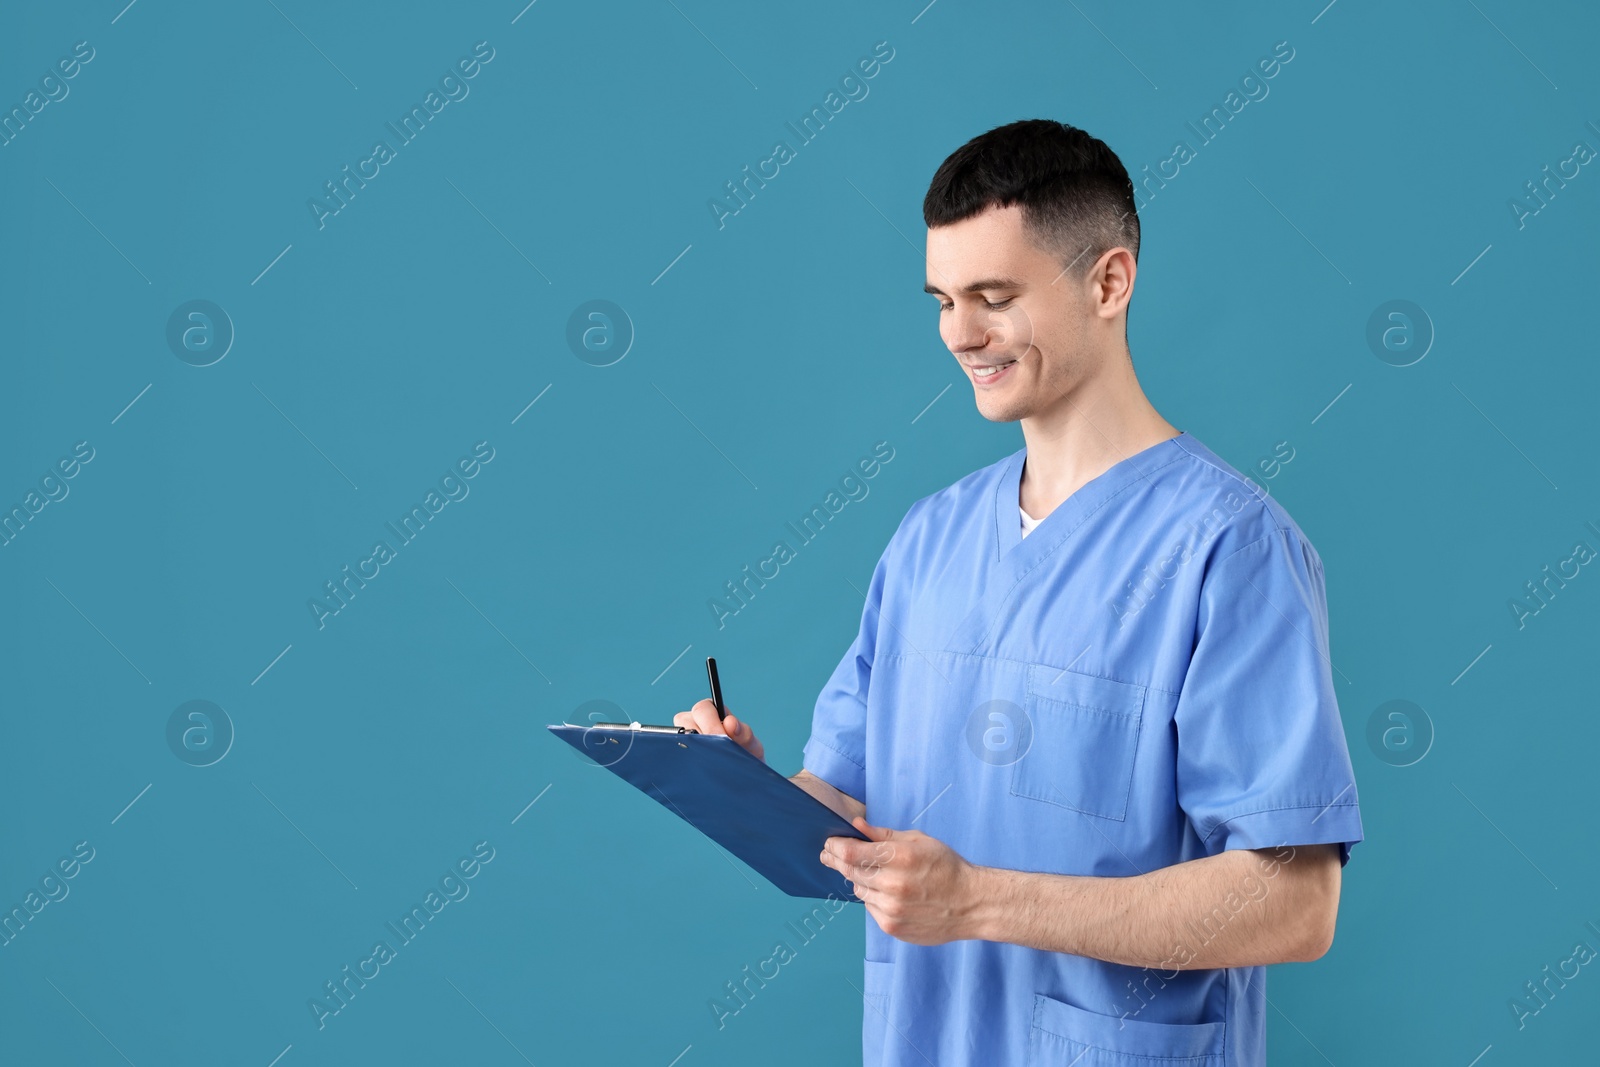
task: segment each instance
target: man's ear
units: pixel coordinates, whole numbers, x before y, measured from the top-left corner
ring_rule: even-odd
[[[1138,266],[1127,248],[1117,246],[1106,251],[1096,262],[1089,275],[1090,282],[1089,291],[1093,314],[1109,321],[1125,311],[1130,301]]]

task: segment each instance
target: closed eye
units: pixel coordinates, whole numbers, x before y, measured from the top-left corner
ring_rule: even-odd
[[[1002,310],[1010,304],[1014,298],[1008,298],[999,302],[991,302],[986,300],[982,303],[990,310]],[[954,304],[942,301],[938,303],[941,312],[951,310]]]

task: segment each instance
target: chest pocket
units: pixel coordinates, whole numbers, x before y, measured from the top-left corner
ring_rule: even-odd
[[[1146,694],[1144,686],[1083,674],[1043,664],[1029,665],[1024,709],[1032,729],[1032,742],[1025,755],[1012,766],[1011,794],[1099,817],[1119,821],[1125,818]]]

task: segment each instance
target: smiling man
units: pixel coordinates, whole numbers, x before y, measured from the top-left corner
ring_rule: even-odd
[[[1188,433],[1173,428],[1147,400],[1133,371],[1125,327],[1137,271],[1139,226],[1127,171],[1105,143],[1060,122],[1033,119],[994,129],[958,149],[937,170],[922,206],[928,229],[925,289],[938,301],[939,334],[968,377],[985,419],[1020,422],[1024,448],[913,504],[875,566],[857,635],[817,700],[798,784],[850,819],[871,841],[832,837],[818,859],[848,877],[867,910],[863,1047],[865,1064],[1245,1067],[1265,1063],[1265,964],[1318,959],[1333,941],[1342,868],[1362,831],[1350,761],[1332,684],[1323,568],[1317,552],[1282,507]],[[674,722],[730,736],[760,757],[763,751],[749,724],[701,702]]]

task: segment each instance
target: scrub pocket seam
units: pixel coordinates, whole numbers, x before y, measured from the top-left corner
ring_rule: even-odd
[[[1098,1065],[1112,1059],[1119,1063],[1185,1065],[1192,1067],[1220,1067],[1225,1062],[1228,1032],[1224,1022],[1185,1024],[1138,1022],[1128,1031],[1118,1030],[1116,1040],[1107,1037],[1109,1025],[1123,1021],[1114,1016],[1105,1016],[1079,1008],[1057,997],[1036,993],[1031,1018],[1030,1051],[1036,1051],[1036,1035],[1043,1034],[1101,1054],[1091,1060]],[[1181,1054],[1168,1054],[1137,1051],[1125,1046],[1163,1038],[1162,1030],[1169,1030],[1171,1037],[1193,1047],[1203,1042],[1208,1048]],[[1074,1027],[1065,1024],[1056,1030],[1040,1017],[1046,1014],[1079,1023],[1077,1034],[1060,1032]]]

